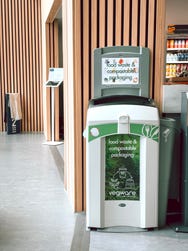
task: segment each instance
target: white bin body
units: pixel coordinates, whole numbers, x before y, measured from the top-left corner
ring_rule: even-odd
[[[116,226],[130,226],[144,228],[150,228],[157,227],[158,223],[158,183],[159,137],[159,117],[157,108],[152,106],[130,105],[121,105],[113,105],[95,106],[88,109],[87,118],[87,143],[86,147],[87,151],[86,156],[87,161],[86,165],[87,173],[86,179],[87,203],[87,215],[86,220],[87,228],[100,228]],[[132,166],[125,166],[129,163],[136,163],[135,158],[138,163],[134,165],[134,170],[138,170],[136,174],[131,171]],[[120,166],[115,166],[116,161],[122,164]]]

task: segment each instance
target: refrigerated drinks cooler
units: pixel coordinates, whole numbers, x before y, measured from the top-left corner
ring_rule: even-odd
[[[159,148],[159,114],[153,100],[149,98],[149,54],[148,49],[140,47],[111,47],[96,50],[94,56],[94,98],[90,100],[87,113],[86,134],[86,193],[87,201],[86,224],[88,229],[118,226],[130,226],[144,228],[153,228],[158,226],[158,170]]]

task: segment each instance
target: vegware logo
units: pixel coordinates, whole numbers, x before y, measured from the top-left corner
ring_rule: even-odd
[[[133,190],[129,190],[131,191],[113,191],[109,192],[109,195],[115,196],[119,197],[120,196],[125,197],[129,196],[127,197],[135,197],[136,196],[136,192]]]

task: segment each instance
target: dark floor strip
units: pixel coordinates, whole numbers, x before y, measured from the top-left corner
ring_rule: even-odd
[[[89,251],[90,236],[90,232],[88,231],[86,231],[86,220],[85,213],[78,213],[77,216],[75,225],[74,234],[71,246],[71,250],[69,251]]]
[[[57,148],[58,147],[52,146],[50,146],[50,150],[54,159],[55,163],[57,167],[61,178],[64,183],[64,161],[60,153]]]

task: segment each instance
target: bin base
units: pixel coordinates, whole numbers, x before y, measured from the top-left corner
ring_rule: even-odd
[[[176,232],[187,233],[188,233],[188,226],[182,226],[184,225],[180,226],[177,226],[175,229]]]
[[[45,145],[54,146],[59,145],[64,143],[64,141],[49,141],[42,143]]]
[[[123,226],[117,226],[115,227],[110,227],[100,228],[96,228],[92,227],[88,229],[91,231],[103,232],[116,233],[128,233],[141,232],[145,232],[154,230],[154,228],[139,228],[135,227]]]

